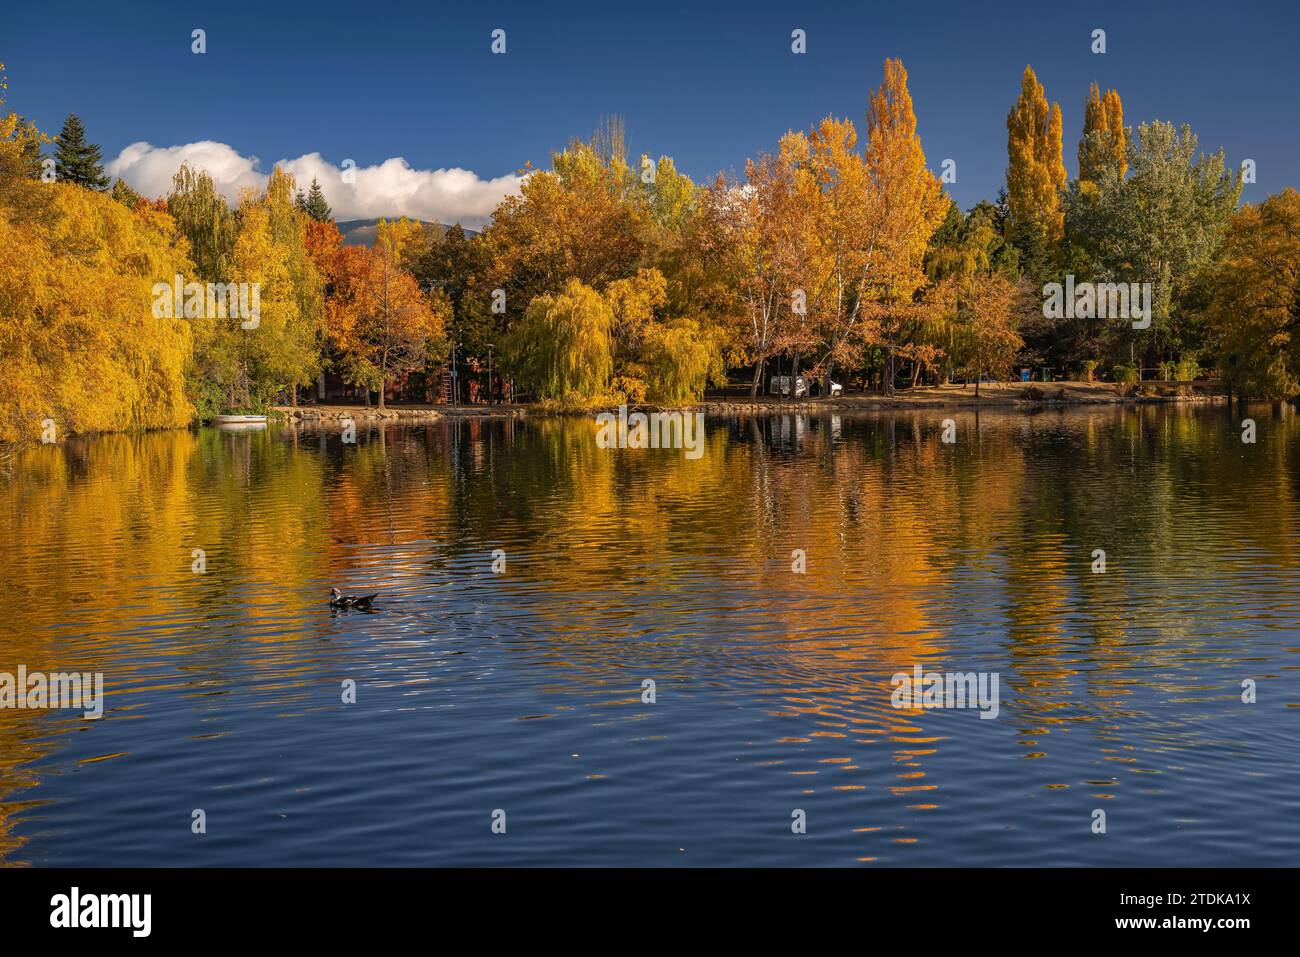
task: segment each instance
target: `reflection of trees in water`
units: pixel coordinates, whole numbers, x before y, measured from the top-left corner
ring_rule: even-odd
[[[168,432],[83,438],[17,452],[12,476],[0,480],[0,588],[13,597],[5,624],[5,661],[105,670],[110,682],[133,669],[143,649],[178,656],[178,670],[221,683],[284,667],[260,647],[322,635],[319,607],[327,586],[361,577],[378,588],[431,589],[486,573],[491,548],[507,549],[510,573],[483,586],[512,605],[511,617],[563,649],[555,687],[598,687],[611,680],[610,661],[649,662],[689,679],[702,661],[724,673],[753,664],[727,651],[762,638],[766,670],[751,692],[775,713],[799,717],[807,735],[845,735],[846,746],[887,742],[902,773],[922,773],[921,758],[942,745],[926,716],[889,709],[889,675],[921,661],[934,670],[970,670],[974,651],[1004,650],[1003,712],[1042,753],[1051,732],[1084,721],[1101,742],[1115,746],[1114,724],[1134,712],[1134,668],[1157,675],[1169,652],[1208,648],[1250,596],[1270,587],[1268,567],[1295,567],[1295,418],[1255,408],[1260,441],[1243,446],[1238,419],[1215,409],[1138,406],[1021,414],[960,409],[887,415],[737,417],[709,422],[702,459],[688,462],[678,450],[600,450],[588,419],[446,419],[414,426],[357,422],[357,444],[345,445],[338,429],[299,427],[250,433]],[[33,721],[0,721],[5,747],[2,781],[11,788],[40,753]],[[207,574],[190,573],[191,548],[207,551]],[[941,419],[957,421],[957,444],[940,443]],[[791,551],[807,551],[807,574],[791,574]],[[1089,571],[1095,547],[1107,552],[1107,574]]]

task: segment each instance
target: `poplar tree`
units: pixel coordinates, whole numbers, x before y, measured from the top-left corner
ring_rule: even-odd
[[[1063,160],[1061,111],[1058,103],[1049,103],[1031,67],[1027,66],[1023,75],[1021,92],[1007,119],[1009,164],[1007,170],[1007,198],[1012,239],[1023,252],[1028,271],[1040,275],[1048,269],[1055,258],[1064,232],[1064,215],[1060,198],[1066,185],[1066,172]]]
[[[937,311],[934,299],[919,295],[927,284],[923,261],[930,239],[946,219],[951,203],[938,177],[927,168],[902,60],[885,60],[882,84],[870,94],[867,115],[867,145],[862,159],[867,179],[867,241],[864,248],[866,269],[859,295],[870,303],[862,308],[865,343],[882,349],[886,355],[884,389],[893,394],[896,359],[910,360],[915,368],[931,366],[943,352],[932,344],[915,342],[913,332],[933,321]],[[834,193],[852,185],[851,180],[835,184]],[[825,389],[829,392],[832,365],[828,364]],[[837,357],[831,349],[831,364]]]
[[[1085,182],[1098,182],[1106,170],[1113,170],[1121,179],[1127,171],[1127,152],[1128,138],[1123,123],[1123,109],[1119,93],[1112,89],[1101,95],[1098,85],[1094,81],[1085,104],[1084,130],[1078,146],[1079,180]]]

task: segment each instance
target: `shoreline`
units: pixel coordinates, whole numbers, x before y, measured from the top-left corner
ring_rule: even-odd
[[[784,414],[795,412],[825,414],[984,408],[1022,411],[1028,414],[1046,409],[1083,406],[1179,403],[1210,404],[1227,402],[1213,382],[1144,382],[1135,387],[1106,383],[1064,381],[1044,383],[984,383],[977,398],[973,386],[947,385],[919,387],[888,396],[870,392],[833,397],[779,398],[768,395],[706,398],[700,402],[677,406],[663,406],[650,403],[628,404],[629,410],[649,412],[698,412],[708,416]],[[599,405],[580,409],[549,408],[539,403],[500,405],[450,406],[416,403],[389,405],[382,411],[375,407],[334,404],[272,407],[287,425],[350,420],[362,421],[435,420],[466,418],[580,417],[618,411],[618,406]]]
[[[977,400],[972,387],[934,386],[901,392],[892,397],[871,393],[858,393],[833,398],[813,397],[794,400],[762,396],[751,402],[747,396],[707,398],[699,403],[680,406],[662,406],[646,403],[627,406],[630,411],[699,413],[714,419],[742,415],[760,416],[797,413],[829,415],[985,409],[1033,414],[1044,411],[1095,406],[1131,406],[1161,404],[1224,405],[1228,398],[1210,382],[1185,383],[1147,382],[1134,389],[1110,383],[1063,382],[1043,383],[983,384]],[[268,426],[338,426],[346,419],[373,424],[381,422],[431,423],[444,419],[500,419],[593,417],[601,412],[618,412],[618,406],[596,406],[586,409],[554,409],[536,403],[487,406],[443,406],[417,403],[392,405],[384,408],[332,404],[270,407]],[[170,431],[174,429],[126,429],[113,432],[68,433],[65,437],[134,433],[144,431]],[[220,428],[210,422],[195,421],[175,429]],[[12,454],[26,442],[0,444],[0,453]],[[1274,403],[1288,400],[1251,399],[1248,404]],[[1037,397],[1025,397],[1031,387]],[[8,456],[0,454],[0,467]]]

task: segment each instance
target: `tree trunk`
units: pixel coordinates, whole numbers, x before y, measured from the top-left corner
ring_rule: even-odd
[[[755,368],[750,390],[750,402],[756,401],[758,391],[765,362],[761,359],[755,362]]]

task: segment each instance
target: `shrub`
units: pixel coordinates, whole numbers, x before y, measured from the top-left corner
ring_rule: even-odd
[[[1135,385],[1138,381],[1138,370],[1136,366],[1127,364],[1115,364],[1112,368],[1112,376],[1115,382],[1127,385]]]

